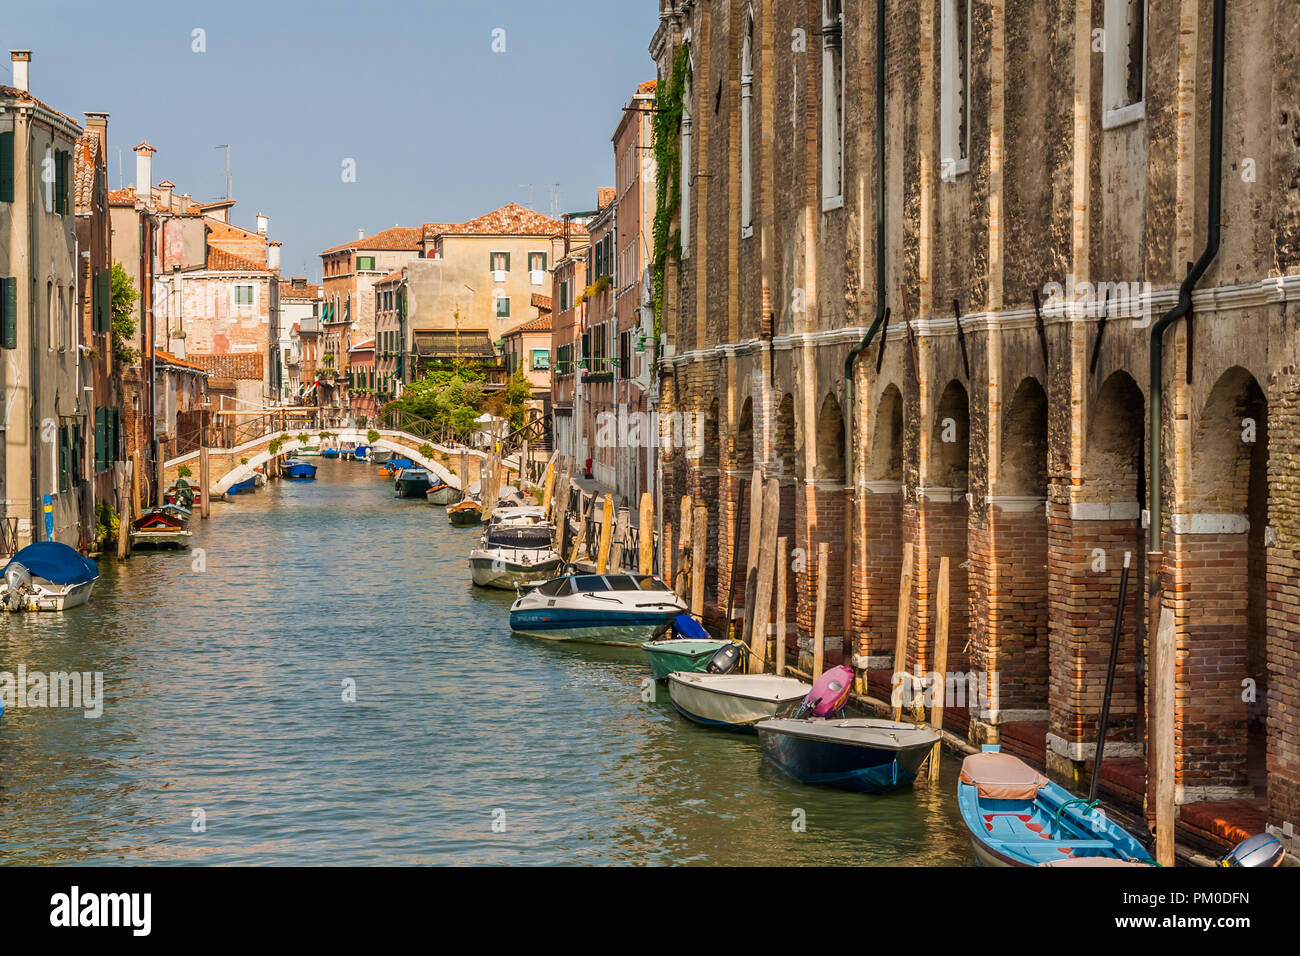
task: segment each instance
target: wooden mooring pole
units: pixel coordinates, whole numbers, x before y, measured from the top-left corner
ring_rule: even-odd
[[[949,632],[950,584],[949,575],[949,557],[940,558],[936,600],[936,631],[934,657],[938,686],[932,687],[931,724],[936,731],[942,731],[947,683],[947,667]],[[937,741],[932,748],[930,756],[929,778],[931,782],[938,781],[941,746],[941,741]]]
[[[200,449],[200,476],[199,480],[200,502],[200,515],[203,520],[210,517],[210,454],[207,446],[203,445]]]
[[[1174,866],[1174,831],[1176,818],[1175,795],[1175,756],[1176,630],[1173,609],[1162,606],[1153,648],[1151,692],[1152,703],[1151,772],[1154,784],[1155,811],[1156,861],[1162,866]]]
[[[910,618],[910,604],[912,580],[913,546],[912,542],[906,542],[903,547],[902,570],[899,589],[897,623],[893,673],[891,677],[892,687],[891,699],[894,720],[901,720],[904,692],[907,681],[907,640]]]
[[[821,677],[824,663],[824,626],[827,599],[829,548],[827,542],[820,542],[818,546],[818,574],[813,652],[812,678],[814,682]]]
[[[776,550],[776,607],[775,614],[776,628],[775,671],[778,676],[784,676],[785,670],[786,646],[787,582],[789,564],[788,539],[783,536],[778,538]]]
[[[649,492],[643,492],[641,497],[638,520],[638,572],[649,576],[653,571],[654,543],[654,498]]]
[[[698,619],[703,617],[706,577],[706,556],[709,513],[706,505],[696,505],[692,518],[691,597],[690,610]]]
[[[747,620],[751,623],[747,642],[751,652],[752,673],[761,673],[765,670],[771,618],[772,594],[775,573],[777,533],[780,514],[780,488],[777,479],[768,479],[762,500],[757,572],[752,614],[747,611]]]

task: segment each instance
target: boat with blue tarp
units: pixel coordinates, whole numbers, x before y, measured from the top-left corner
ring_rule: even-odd
[[[0,603],[5,609],[13,611],[62,611],[88,602],[99,575],[95,562],[81,555],[75,549],[59,542],[48,541],[33,543],[19,550],[5,566],[0,584]]]

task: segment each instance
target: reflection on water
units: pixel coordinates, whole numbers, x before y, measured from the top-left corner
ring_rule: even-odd
[[[370,465],[322,460],[315,484],[274,483],[231,504],[216,503],[212,520],[192,526],[207,569],[195,571],[194,554],[140,554],[121,565],[107,559],[91,605],[61,615],[10,615],[0,620],[0,671],[103,671],[104,716],[88,721],[79,710],[8,710],[0,731],[0,863],[455,863],[964,864],[971,858],[954,800],[956,760],[946,759],[943,786],[877,798],[801,786],[761,762],[755,737],[697,728],[675,714],[662,687],[652,703],[640,697],[647,668],[638,650],[564,645],[511,635],[506,623],[512,594],[471,588],[465,556],[476,531],[450,527],[441,508],[397,498]],[[356,702],[343,701],[346,681],[355,681]],[[806,815],[807,832],[794,832],[796,810]]]

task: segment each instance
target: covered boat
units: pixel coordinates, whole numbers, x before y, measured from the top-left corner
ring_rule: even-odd
[[[202,503],[202,493],[192,485],[184,478],[178,478],[175,483],[164,491],[164,502],[168,504],[176,504],[192,510],[195,505]]]
[[[455,504],[448,506],[447,511],[448,521],[455,526],[477,526],[481,524],[482,512],[482,506],[478,499],[473,497],[465,497]]]
[[[317,473],[317,466],[299,458],[286,459],[282,466],[282,473],[284,477],[293,480],[314,480]]]
[[[391,477],[395,477],[402,469],[415,467],[415,463],[412,459],[405,457],[391,457],[382,465],[380,470],[381,474]]]
[[[320,452],[320,456],[327,459],[339,459],[341,456],[341,451],[337,448],[323,448]]]
[[[395,451],[387,450],[372,449],[369,455],[368,460],[372,463],[381,465],[386,463],[395,456]]]
[[[490,526],[498,526],[527,527],[545,525],[550,527],[545,510],[539,506],[525,506],[521,505],[499,506],[492,513],[489,520]]]
[[[674,707],[686,717],[698,723],[735,729],[751,730],[758,721],[795,714],[812,686],[794,678],[764,674],[726,674],[675,672],[668,675],[670,695]]]
[[[524,594],[513,603],[510,615],[511,628],[516,632],[552,640],[571,640],[611,644],[638,644],[644,642],[666,623],[687,610],[685,603],[657,577],[637,574],[571,574],[557,577]]]
[[[562,561],[553,544],[553,528],[549,525],[521,526],[495,525],[488,528],[477,548],[470,551],[469,560],[474,584],[483,587],[494,587],[511,590],[521,587],[545,583],[561,569]]]
[[[355,461],[369,461],[372,449],[370,445],[357,445],[352,453]]]
[[[254,475],[231,485],[225,491],[226,496],[232,496],[252,492],[257,486],[257,477]]]
[[[144,512],[132,525],[130,540],[133,548],[188,548],[192,533],[187,528],[188,516],[183,516],[166,506]]]
[[[62,611],[88,602],[99,575],[96,564],[65,544],[47,541],[34,543],[18,551],[5,566],[0,584],[0,601],[7,610]]]
[[[420,467],[408,467],[400,469],[395,478],[395,487],[398,498],[424,498],[432,485],[433,479],[427,469]]]
[[[1151,864],[1150,854],[1138,840],[1106,816],[1094,801],[1078,798],[1014,756],[1001,753],[999,747],[986,745],[983,752],[965,757],[958,784],[958,804],[979,862],[994,866],[1033,866],[1070,859],[1101,859]]]
[[[711,638],[701,625],[688,614],[680,614],[672,620],[668,634],[641,645],[650,663],[655,680],[664,680],[674,671],[702,672],[706,670],[711,659],[728,642]]]

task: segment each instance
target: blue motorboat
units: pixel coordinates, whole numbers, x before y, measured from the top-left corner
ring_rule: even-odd
[[[46,541],[31,544],[19,550],[4,567],[0,581],[0,602],[13,611],[62,611],[88,602],[99,575],[97,564],[67,545],[58,542]]]
[[[354,451],[354,460],[359,461],[369,461],[372,449],[371,446],[365,445],[358,445]]]
[[[1139,841],[1104,814],[1095,801],[1078,798],[1014,756],[1002,753],[997,745],[986,745],[981,753],[968,756],[963,762],[958,788],[959,807],[979,862],[992,866],[1085,865],[1155,864],[1149,852]]]
[[[328,459],[339,459],[341,454],[339,448],[325,448],[321,450],[321,457]]]
[[[284,461],[282,468],[283,477],[294,480],[314,480],[317,472],[316,466],[302,459],[295,458]]]
[[[229,486],[226,491],[226,495],[235,495],[252,492],[256,486],[256,476],[252,476]]]

